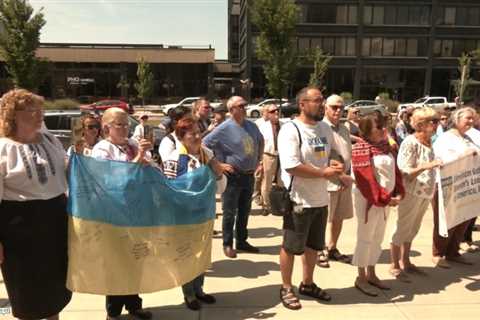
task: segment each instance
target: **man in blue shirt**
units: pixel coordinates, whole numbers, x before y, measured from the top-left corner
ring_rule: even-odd
[[[263,153],[263,137],[255,124],[245,119],[246,115],[245,110],[247,103],[241,96],[233,96],[228,100],[227,105],[231,118],[223,123],[206,136],[203,142],[209,148],[213,150],[218,161],[232,165],[236,171],[228,175],[226,191],[222,195],[223,220],[222,225],[224,253],[227,257],[236,258],[236,252],[233,246],[233,230],[235,225],[236,250],[258,253],[259,249],[247,243],[248,233],[247,227],[249,214],[251,209],[251,200],[253,189],[255,171],[260,169],[260,163]]]

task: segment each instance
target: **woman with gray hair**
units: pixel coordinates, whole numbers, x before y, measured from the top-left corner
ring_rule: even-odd
[[[452,114],[451,119],[453,127],[449,130],[440,135],[433,145],[435,156],[444,162],[450,162],[469,154],[480,151],[480,149],[465,132],[473,127],[476,111],[470,107],[466,107],[457,110]],[[450,264],[446,261],[451,261],[463,264],[473,264],[460,255],[459,247],[464,238],[465,231],[470,221],[466,221],[448,230],[448,238],[440,237],[438,229],[438,195],[436,192],[432,203],[434,214],[433,255],[433,261],[436,266],[446,268],[450,268]]]
[[[391,262],[390,273],[400,280],[406,280],[406,276],[403,271],[411,273],[424,273],[412,263],[409,256],[412,242],[420,228],[423,217],[434,195],[435,187],[435,172],[433,169],[441,164],[441,160],[435,160],[434,152],[432,146],[431,140],[436,131],[438,123],[438,115],[436,111],[428,107],[424,107],[415,110],[412,115],[410,120],[415,133],[406,137],[400,147],[397,159],[398,166],[402,174],[406,192],[405,198],[399,203],[395,229],[391,239]]]

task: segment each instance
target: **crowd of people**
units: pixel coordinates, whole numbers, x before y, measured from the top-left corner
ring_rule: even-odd
[[[67,250],[66,171],[70,155],[75,153],[94,158],[130,162],[153,166],[172,179],[208,164],[217,178],[217,191],[222,201],[222,243],[225,257],[235,259],[238,251],[261,253],[260,249],[248,241],[248,223],[253,198],[261,207],[264,216],[271,212],[270,193],[273,184],[288,187],[293,212],[283,216],[283,238],[279,254],[281,275],[280,300],[286,308],[296,310],[303,307],[292,283],[295,255],[302,255],[302,280],[297,293],[328,302],[332,297],[315,283],[313,278],[315,266],[327,268],[332,260],[357,266],[358,275],[352,282],[361,293],[372,296],[390,288],[377,274],[375,268],[381,253],[390,208],[397,207],[393,233],[389,235],[391,259],[390,273],[398,280],[408,282],[412,275],[425,273],[410,261],[412,243],[419,230],[429,205],[433,206],[434,220],[432,260],[440,268],[450,268],[452,263],[472,264],[460,252],[460,243],[466,242],[465,251],[479,251],[471,237],[476,220],[467,221],[448,230],[448,238],[441,237],[438,232],[438,200],[436,168],[463,155],[476,153],[480,147],[479,118],[474,108],[462,107],[450,114],[424,107],[402,112],[395,126],[385,110],[350,108],[346,123],[341,120],[345,104],[342,97],[334,94],[325,99],[318,87],[305,87],[297,93],[299,115],[288,121],[281,121],[279,105],[265,105],[262,119],[255,123],[245,118],[246,100],[239,96],[232,96],[223,107],[212,109],[207,98],[197,99],[192,108],[176,107],[162,124],[167,132],[156,151],[149,135],[148,116],[143,114],[133,136],[129,138],[128,116],[122,109],[110,108],[100,117],[88,114],[82,117],[71,147],[65,152],[60,142],[43,128],[43,98],[23,89],[13,89],[2,97],[0,106],[0,261],[3,277],[14,316],[20,319],[55,319],[71,299],[71,293],[65,286],[68,258]],[[142,307],[142,299],[138,295],[106,296],[107,319],[118,319],[124,307],[136,319],[150,319],[153,315]],[[204,292],[204,273],[182,286],[186,307],[198,311],[204,303],[216,303],[215,297]],[[345,254],[338,247],[344,221],[354,217],[357,223],[353,258]]]

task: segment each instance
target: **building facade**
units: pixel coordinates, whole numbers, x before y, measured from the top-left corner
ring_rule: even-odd
[[[213,73],[215,60],[214,49],[208,46],[202,47],[190,47],[155,45],[102,44],[62,44],[42,43],[36,55],[49,61],[45,73],[45,79],[38,92],[48,98],[71,98],[75,99],[89,97],[93,100],[104,98],[119,98],[128,100],[137,95],[133,85],[137,80],[137,61],[142,57],[149,63],[154,76],[154,84],[153,95],[149,102],[155,103],[169,97],[180,97],[206,95],[214,95]],[[12,87],[3,62],[0,64],[0,89],[2,93]]]
[[[300,52],[317,47],[333,56],[326,77],[327,92],[351,92],[355,98],[372,99],[380,92],[389,92],[392,97],[401,101],[409,101],[427,94],[432,95],[453,96],[451,80],[458,79],[458,59],[463,52],[468,52],[480,48],[480,1],[475,0],[316,0],[296,0],[299,10],[297,29],[296,49]],[[249,80],[252,84],[242,93],[253,98],[266,96],[265,82],[260,61],[255,58],[255,42],[258,32],[249,20],[248,9],[249,0],[241,0],[239,24],[239,58],[240,78]],[[295,81],[291,85],[292,94],[307,83],[313,67],[305,65],[298,70]],[[480,81],[480,74],[476,65],[472,67],[471,77]]]

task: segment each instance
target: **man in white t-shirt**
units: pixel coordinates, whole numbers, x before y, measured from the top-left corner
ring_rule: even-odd
[[[282,286],[280,292],[281,301],[287,309],[301,309],[301,303],[295,294],[291,283],[295,255],[302,255],[303,273],[303,279],[299,287],[299,293],[320,300],[327,301],[331,299],[330,295],[315,285],[313,281],[313,275],[318,251],[323,249],[324,245],[329,200],[327,189],[327,179],[338,178],[346,183],[350,181],[344,172],[344,166],[340,161],[330,160],[333,152],[334,142],[332,130],[326,123],[319,121],[322,117],[324,100],[320,90],[314,87],[308,87],[301,90],[297,95],[297,102],[300,112],[300,116],[290,122],[283,125],[279,133],[278,142],[278,149],[282,171],[282,178],[284,185],[288,187],[292,183],[290,194],[291,200],[295,203],[293,212],[284,217],[283,226],[284,232],[282,246],[280,252],[280,266],[282,278]]]

